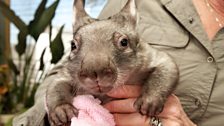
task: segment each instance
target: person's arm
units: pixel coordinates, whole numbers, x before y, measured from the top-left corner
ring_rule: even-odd
[[[119,87],[115,89],[108,93],[109,96],[117,98],[124,98],[126,99],[112,101],[104,105],[104,107],[108,109],[114,116],[116,124],[116,126],[137,126],[135,125],[142,126],[150,126],[150,118],[146,116],[144,116],[137,112],[133,106],[134,103],[136,99],[140,94],[140,90],[141,88],[140,86],[126,85],[125,86]],[[164,110],[158,116],[159,118],[162,122],[163,126],[196,126],[187,116],[183,109],[179,100],[175,95],[170,95],[172,96],[169,96],[166,103],[165,102]]]

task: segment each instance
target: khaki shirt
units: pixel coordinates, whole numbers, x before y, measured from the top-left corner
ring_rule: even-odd
[[[224,125],[224,28],[218,32],[213,40],[210,42],[204,30],[198,15],[191,0],[136,0],[137,7],[139,15],[138,28],[138,32],[143,40],[156,48],[167,52],[174,58],[178,65],[180,72],[180,77],[178,86],[175,93],[180,99],[184,109],[192,121],[201,126],[220,126]],[[127,0],[110,0],[99,17],[104,18],[116,13],[123,7]]]
[[[149,43],[154,47],[167,52],[173,57],[179,66],[180,74],[179,83],[175,93],[180,99],[184,109],[192,121],[193,121],[199,126],[222,126],[224,123],[224,53],[224,29],[220,30],[212,41],[209,40],[204,30],[199,17],[195,9],[191,0],[136,0],[139,16],[138,26],[137,28],[142,40]],[[34,106],[26,112],[14,119],[14,126],[37,126],[42,126],[46,125],[43,119],[46,114],[44,110],[44,92],[48,84],[52,82],[56,75],[53,75],[45,80],[44,84],[41,85],[36,95],[36,102]],[[127,1],[128,0],[108,0],[108,2],[100,16],[100,18],[106,18],[120,11]]]

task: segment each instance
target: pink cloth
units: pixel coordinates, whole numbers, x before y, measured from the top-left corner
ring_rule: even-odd
[[[104,108],[100,105],[101,101],[99,99],[95,99],[92,95],[81,95],[76,97],[75,97],[73,101],[73,104],[79,111],[78,117],[73,117],[71,121],[71,126],[115,126],[115,124],[114,119],[112,114],[110,114],[108,110]]]

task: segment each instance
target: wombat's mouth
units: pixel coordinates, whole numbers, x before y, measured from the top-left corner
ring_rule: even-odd
[[[91,88],[90,90],[96,93],[106,93],[110,91],[113,87],[112,86],[108,86],[104,87],[106,86],[101,86],[97,85],[97,86]]]

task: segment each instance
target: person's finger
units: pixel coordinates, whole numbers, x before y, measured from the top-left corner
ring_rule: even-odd
[[[149,118],[146,116],[142,116],[141,114],[137,113],[134,113],[130,114],[112,114],[114,115],[114,119],[116,124],[116,126],[149,126]]]
[[[132,113],[137,111],[134,107],[134,103],[136,100],[136,98],[128,98],[130,99],[116,100],[112,101],[105,104],[104,107],[108,109],[109,111],[113,113],[113,112],[122,113]],[[166,117],[170,115],[170,116],[179,117],[181,116],[181,112],[182,108],[180,102],[176,96],[174,95],[172,95],[168,97],[167,101],[164,106],[164,108],[162,112],[162,113],[159,114],[159,116],[164,117]]]
[[[188,118],[181,105],[180,101],[177,96],[176,96],[173,94],[169,96],[167,102],[165,103],[164,110],[159,116],[162,118],[169,118],[169,120],[176,120],[174,121],[179,123],[177,124],[181,124],[181,126],[196,126],[196,124],[195,124]],[[179,119],[179,122],[178,121]]]
[[[141,92],[141,86],[135,85],[124,85],[120,86],[111,90],[111,91],[107,93],[107,95],[115,98],[135,98],[139,96]]]
[[[130,99],[116,100],[112,101],[105,104],[104,107],[109,110],[109,111],[113,113],[113,112],[122,113],[132,113],[137,111],[134,107],[134,103],[136,100],[136,98],[128,98]],[[180,117],[181,112],[179,111],[182,109],[180,103],[178,99],[175,95],[170,95],[172,96],[168,97],[167,101],[164,106],[164,110],[159,115],[163,117],[165,117],[166,115],[166,117],[170,115],[171,116]]]
[[[170,116],[175,117],[180,117],[181,115],[181,111],[183,111],[181,104],[179,100],[176,96],[172,94],[172,95],[169,96],[164,106],[164,107],[163,111],[159,114],[161,117],[165,117],[166,115],[166,117],[170,115]]]
[[[163,126],[185,126],[181,120],[177,119],[164,118],[160,118],[161,122]],[[149,124],[149,126],[150,126],[150,125]]]
[[[109,102],[104,105],[105,108],[109,110],[109,111],[113,113],[113,112],[124,113],[131,113],[136,112],[136,109],[134,107],[134,105],[133,105],[136,100],[135,98],[130,98],[128,99],[120,100],[116,100]]]
[[[151,126],[150,124],[151,118],[146,116],[144,116],[138,113],[134,113],[130,114],[113,114],[114,116],[115,121],[116,125],[117,126]],[[173,119],[169,118],[163,118],[159,117],[160,120],[163,126],[184,126],[183,122],[181,120],[174,118]]]

